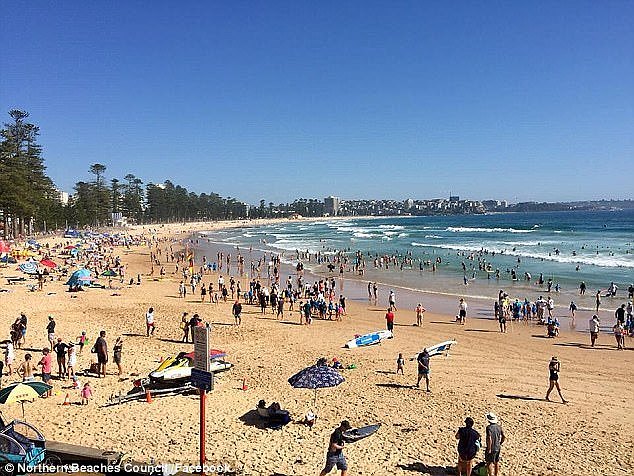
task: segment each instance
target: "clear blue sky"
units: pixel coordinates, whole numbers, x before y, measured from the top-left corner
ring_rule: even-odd
[[[432,198],[452,193],[473,199],[555,200],[634,197],[634,1],[480,2],[213,1],[18,2],[5,0],[0,17],[0,110],[4,119],[9,108],[27,109],[40,128],[49,173],[60,188],[70,191],[76,181],[89,179],[89,163],[107,164],[107,179],[133,173],[148,183],[170,179],[196,192],[215,192],[255,203],[261,198],[278,202],[333,194],[346,198]]]

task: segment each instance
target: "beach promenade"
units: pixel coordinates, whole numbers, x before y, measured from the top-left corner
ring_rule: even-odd
[[[345,448],[351,475],[426,474],[452,474],[457,460],[455,433],[468,415],[475,419],[474,429],[484,435],[487,412],[496,412],[506,435],[501,462],[503,475],[630,475],[634,462],[631,446],[634,436],[634,401],[631,396],[634,368],[634,340],[626,338],[626,351],[617,351],[613,335],[603,332],[595,349],[588,348],[589,334],[565,332],[557,339],[546,339],[543,326],[513,322],[506,334],[500,333],[496,321],[484,318],[492,309],[473,305],[466,326],[455,325],[453,315],[442,315],[427,307],[422,328],[413,326],[416,320],[413,308],[396,310],[394,338],[372,347],[347,350],[341,346],[356,335],[385,328],[386,296],[380,296],[377,304],[349,301],[342,322],[314,319],[310,326],[299,325],[299,313],[285,308],[282,320],[270,312],[262,314],[256,305],[243,305],[242,326],[233,326],[232,302],[201,303],[200,293],[178,298],[180,274],[173,274],[174,264],[164,262],[166,277],[149,276],[153,243],[128,248],[118,247],[111,252],[127,266],[125,283],[114,280],[113,287],[69,294],[63,280],[46,283],[42,292],[32,292],[22,284],[7,285],[6,277],[20,275],[13,264],[0,270],[0,292],[1,323],[8,337],[10,326],[22,311],[28,315],[28,330],[24,347],[16,350],[14,369],[29,351],[37,362],[47,341],[46,323],[50,314],[56,319],[56,335],[74,343],[83,330],[90,339],[78,360],[77,371],[89,367],[94,356],[89,350],[101,330],[106,330],[110,356],[106,378],[79,377],[90,382],[95,394],[88,405],[63,405],[67,392],[74,404],[80,401],[79,391],[67,388],[70,382],[54,380],[54,396],[26,405],[26,418],[52,440],[123,451],[138,461],[190,464],[197,462],[198,424],[198,399],[194,396],[176,396],[104,407],[110,395],[130,391],[134,379],[147,376],[163,359],[194,347],[182,343],[181,316],[184,311],[212,324],[212,347],[226,351],[233,368],[219,375],[214,391],[208,395],[207,456],[211,463],[225,463],[248,475],[313,475],[322,469],[330,432],[345,418],[355,427],[382,422],[377,434]],[[340,371],[347,381],[337,387],[318,391],[315,408],[312,391],[291,388],[286,379],[321,358],[338,358],[345,367],[352,363],[356,368]],[[319,416],[313,428],[293,422],[278,430],[264,429],[252,412],[260,399],[279,402],[298,421],[310,410]],[[427,346],[450,339],[457,340],[449,355],[431,358],[431,393],[413,387],[417,378],[416,362],[408,359]],[[209,224],[179,226],[135,227],[128,233],[161,239],[159,249],[173,244],[174,251],[194,230],[210,230]],[[548,362],[556,355],[561,363],[560,384],[568,405],[561,404],[553,393],[551,402],[543,401],[548,385]],[[122,356],[124,374],[120,378],[112,361],[112,344],[120,335],[124,340]],[[156,334],[146,338],[145,314],[149,307],[155,308]],[[0,407],[6,419],[21,417],[20,405]],[[395,374],[398,353],[406,356],[405,376]],[[205,274],[201,282],[218,284],[218,273]],[[591,314],[581,311],[577,317],[583,329]],[[141,274],[140,286],[126,281]],[[19,377],[4,375],[3,386]],[[248,278],[241,278],[241,287],[248,290]],[[476,461],[485,459],[481,449]]]

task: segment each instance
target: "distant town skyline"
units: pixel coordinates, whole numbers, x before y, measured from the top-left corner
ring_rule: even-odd
[[[107,179],[132,173],[149,184],[169,180],[197,193],[212,192],[256,205],[261,198],[276,203],[331,195],[347,199],[432,199],[457,195],[474,200],[555,201],[633,198],[630,167],[634,160],[634,38],[632,2],[512,2],[507,4],[354,2],[346,4],[301,2],[257,3],[189,2],[186,8],[172,2],[79,4],[20,3],[8,0],[0,20],[0,39],[7,49],[0,59],[0,115],[5,123],[9,109],[22,108],[39,127],[48,172],[60,190],[72,193],[75,182],[90,179],[89,164],[105,164]]]

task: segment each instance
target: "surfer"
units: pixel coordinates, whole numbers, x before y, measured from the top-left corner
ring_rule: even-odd
[[[336,466],[337,470],[341,470],[341,476],[346,476],[348,468],[346,460],[343,453],[344,443],[343,433],[351,429],[351,425],[347,420],[343,420],[338,428],[335,429],[331,436],[326,457],[326,463],[324,469],[321,471],[320,476],[324,476],[327,474]]]
[[[424,376],[426,383],[426,391],[430,392],[429,384],[430,364],[430,358],[428,350],[424,349],[418,356],[417,360],[418,364],[418,378],[416,386],[418,389],[420,386],[420,382]]]

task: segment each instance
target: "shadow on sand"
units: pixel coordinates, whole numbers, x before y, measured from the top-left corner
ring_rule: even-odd
[[[418,472],[434,476],[449,475],[456,475],[455,467],[451,466],[445,466],[429,465],[419,462],[415,462],[414,463],[404,464],[400,464],[396,467],[404,471]]]
[[[417,388],[413,385],[408,385],[396,383],[376,383],[375,385],[380,387],[393,388],[406,388],[408,389]]]

